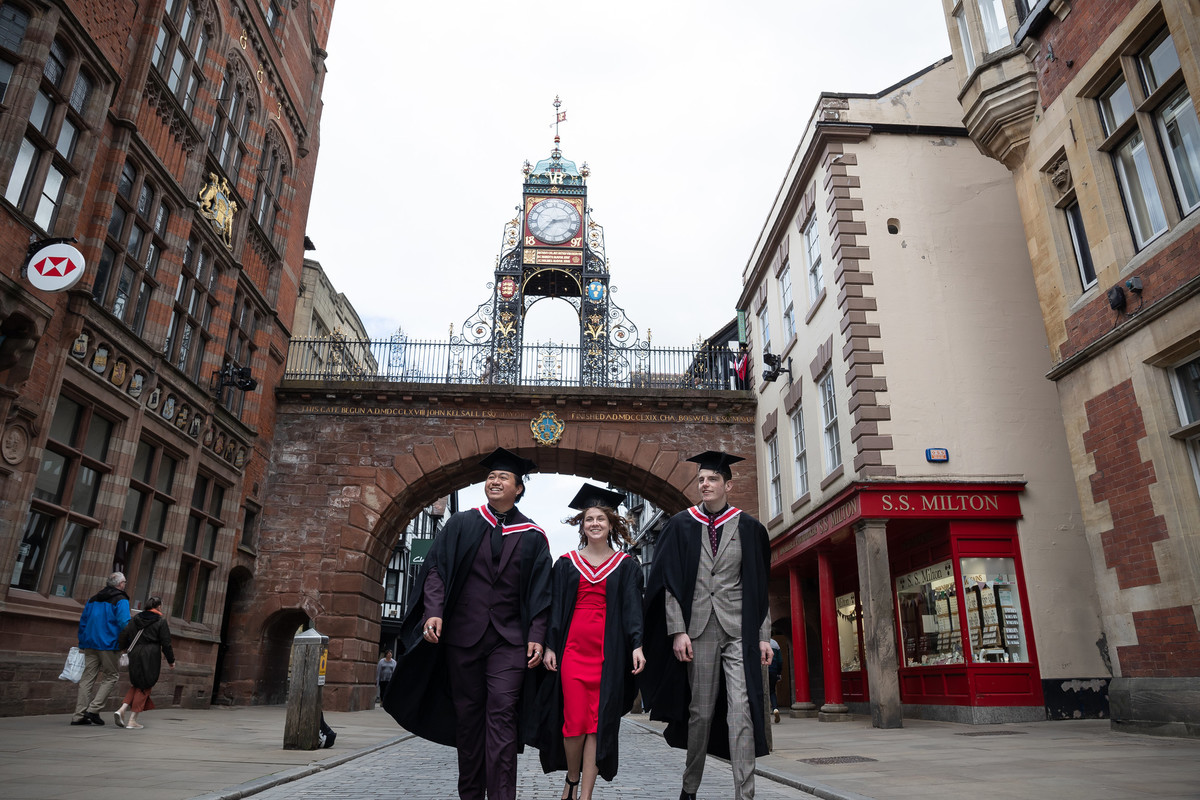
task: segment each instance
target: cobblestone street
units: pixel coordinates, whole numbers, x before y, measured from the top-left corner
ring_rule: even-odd
[[[258,800],[327,800],[332,797],[352,800],[392,800],[396,797],[446,800],[456,797],[457,768],[454,750],[415,737],[326,771],[253,795]],[[620,771],[612,783],[597,780],[596,798],[663,798],[674,800],[679,794],[685,751],[670,748],[659,734],[625,721],[622,726]],[[546,776],[540,768],[536,750],[529,749],[519,758],[517,797],[521,800],[552,800],[562,795],[562,772]],[[709,759],[698,797],[712,799],[730,797],[732,786],[731,770],[725,762]],[[760,776],[756,778],[756,798],[767,800],[812,796]]]

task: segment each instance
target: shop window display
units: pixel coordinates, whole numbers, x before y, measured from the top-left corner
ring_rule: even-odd
[[[1027,663],[1029,659],[1014,560],[1010,558],[973,558],[962,558],[960,563],[965,601],[968,636],[973,662],[985,662]]]
[[[896,577],[897,600],[904,665],[908,667],[954,664],[964,663],[957,590],[951,560],[946,561]],[[997,559],[964,559],[964,561],[991,561]]]
[[[837,621],[840,663],[842,672],[853,672],[861,670],[859,639],[859,627],[861,616],[857,605],[855,592],[850,592],[839,596],[834,600],[837,611]]]

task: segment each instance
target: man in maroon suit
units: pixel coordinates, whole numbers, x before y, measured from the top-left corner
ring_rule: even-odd
[[[414,591],[415,602],[403,621],[400,639],[405,647],[382,705],[407,729],[425,738],[458,748],[460,799],[514,800],[516,792],[516,761],[522,708],[535,698],[536,667],[540,666],[550,603],[551,561],[545,532],[517,509],[515,503],[525,492],[524,479],[537,465],[500,447],[480,463],[489,470],[485,483],[486,505],[452,515],[433,543]]]

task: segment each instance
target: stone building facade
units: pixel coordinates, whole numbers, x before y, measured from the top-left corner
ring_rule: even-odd
[[[0,631],[5,641],[0,714],[46,713],[70,709],[76,688],[56,679],[85,602],[115,569],[125,572],[135,609],[151,594],[164,597],[180,667],[155,690],[160,702],[202,706],[221,693],[229,608],[256,570],[258,526],[275,425],[272,391],[283,371],[304,259],[304,233],[317,154],[325,53],[333,0],[153,0],[137,4],[80,0],[3,0],[0,4],[0,166],[0,410],[4,444],[0,470],[0,570],[10,578],[0,589]],[[32,288],[21,268],[30,241],[72,236],[87,265],[85,277],[69,291],[49,293]]]
[[[1107,680],[1096,594],[1058,401],[1044,374],[1049,365],[1016,196],[1003,166],[977,152],[961,123],[957,61],[947,58],[877,94],[821,94],[744,272],[738,307],[746,318],[756,370],[759,510],[772,539],[772,620],[790,667],[779,697],[792,696],[794,713],[834,721],[868,710],[879,727],[897,727],[904,716],[980,722],[1103,714]]]
[[[1016,189],[1051,358],[1046,373],[1058,392],[1095,575],[1105,637],[1105,655],[1114,676],[1110,692],[1114,727],[1195,736],[1200,726],[1200,559],[1197,555],[1200,508],[1200,131],[1194,98],[1200,89],[1200,24],[1195,3],[1187,0],[1078,2],[1070,0],[943,0],[955,60],[968,66],[958,75],[963,118],[976,147],[1008,168]]]

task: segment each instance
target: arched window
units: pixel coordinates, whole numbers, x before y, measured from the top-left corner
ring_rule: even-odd
[[[22,9],[11,4],[5,4],[0,7],[0,106],[5,103],[8,89],[15,69],[20,60],[20,51],[24,40],[24,36],[30,20],[29,14]]]
[[[229,327],[226,345],[225,361],[237,367],[252,367],[256,350],[254,343],[254,337],[260,321],[260,314],[248,295],[239,289],[236,294]],[[234,415],[241,418],[248,392],[229,386],[221,388],[220,403]]]
[[[199,381],[200,373],[211,336],[210,328],[212,324],[213,313],[217,306],[215,295],[220,273],[216,258],[194,235],[188,242],[184,254],[182,268],[174,291],[172,316],[164,346],[164,354],[167,360],[195,381]]]
[[[163,78],[171,92],[189,115],[193,111],[198,90],[203,81],[202,72],[209,34],[200,20],[191,0],[167,0],[164,16],[157,36],[153,63],[157,71]]]
[[[142,335],[150,299],[157,284],[156,277],[170,216],[169,205],[159,197],[153,185],[130,158],[126,163],[118,180],[117,193],[93,287],[93,299],[117,317],[136,333]]]
[[[277,144],[268,139],[260,166],[253,204],[254,217],[269,240],[274,241],[275,225],[280,211],[284,177],[288,169],[280,148]]]
[[[5,198],[32,218],[45,232],[52,233],[61,208],[68,181],[78,173],[76,150],[82,133],[87,127],[85,119],[95,83],[81,66],[79,57],[61,40],[54,39],[43,68],[43,74],[33,102],[27,127],[6,185]],[[3,9],[4,37],[10,43],[21,28],[19,10],[6,5]]]
[[[227,175],[233,188],[237,191],[241,164],[246,151],[246,141],[254,109],[243,86],[238,82],[233,70],[226,67],[219,90],[216,115],[209,142],[209,149]]]

